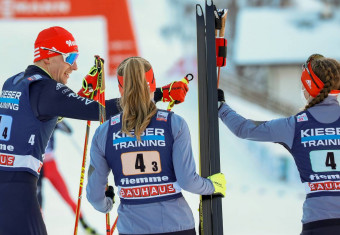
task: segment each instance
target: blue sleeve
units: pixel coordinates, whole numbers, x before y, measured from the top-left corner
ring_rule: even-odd
[[[291,116],[287,118],[281,118],[268,121],[255,121],[245,118],[237,113],[231,108],[227,104],[223,104],[219,111],[219,117],[223,122],[237,137],[245,139],[257,141],[272,142],[280,143],[290,148],[292,147],[295,131],[295,117]]]
[[[214,193],[214,187],[211,181],[198,175],[196,172],[196,167],[193,155],[191,143],[191,138],[188,126],[184,119],[177,115],[173,113],[171,120],[172,131],[174,140],[173,149],[173,163],[176,176],[177,180],[179,184],[183,189],[192,193],[203,195],[209,195]]]
[[[85,98],[79,96],[66,86],[59,83],[51,79],[48,80],[43,80],[35,82],[30,85],[30,103],[33,111],[37,118],[42,121],[51,119],[57,116],[85,120],[99,121],[99,107],[98,103],[92,100]],[[107,119],[111,116],[119,113],[119,99],[106,100],[106,113]]]
[[[107,136],[109,121],[105,121],[102,125],[98,127],[93,137],[90,152],[90,165],[88,171],[88,180],[86,188],[86,196],[88,200],[96,210],[106,213],[110,211],[113,205],[113,201],[109,198],[105,197],[105,192],[106,186],[108,182],[108,176],[111,170],[109,167],[105,158],[105,148]]]

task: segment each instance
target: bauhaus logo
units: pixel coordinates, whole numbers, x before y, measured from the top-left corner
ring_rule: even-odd
[[[25,0],[27,1],[19,0],[0,0],[0,17],[9,18],[18,15],[48,15],[52,14],[61,15],[66,15],[70,13],[71,9],[71,4],[70,0],[60,0],[38,1],[33,1]]]

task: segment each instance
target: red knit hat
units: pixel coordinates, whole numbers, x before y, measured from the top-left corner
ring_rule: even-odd
[[[63,53],[78,52],[78,47],[74,38],[72,34],[63,28],[58,26],[54,26],[43,30],[39,34],[36,40],[34,45],[35,49],[34,50],[34,62],[47,58],[55,56],[60,55],[60,54],[41,48],[43,47],[59,51]]]

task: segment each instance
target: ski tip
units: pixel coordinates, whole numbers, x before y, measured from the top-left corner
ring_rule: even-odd
[[[203,14],[203,10],[200,4],[196,4],[196,13],[198,16],[202,16]]]
[[[213,6],[214,4],[213,5],[213,0],[207,0],[205,1],[207,6]],[[209,5],[209,3],[210,3],[210,4]]]

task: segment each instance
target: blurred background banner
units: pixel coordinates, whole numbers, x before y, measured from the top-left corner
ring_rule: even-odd
[[[93,1],[75,0],[0,0],[0,19],[19,19],[26,18],[41,19],[61,17],[77,17],[100,16],[104,17],[107,25],[107,47],[109,56],[106,60],[109,70],[110,75],[114,75],[117,67],[124,58],[138,55],[138,49],[130,16],[128,2],[124,0],[115,1],[111,0],[97,0]],[[97,37],[91,34],[91,30],[89,27],[89,37]]]

